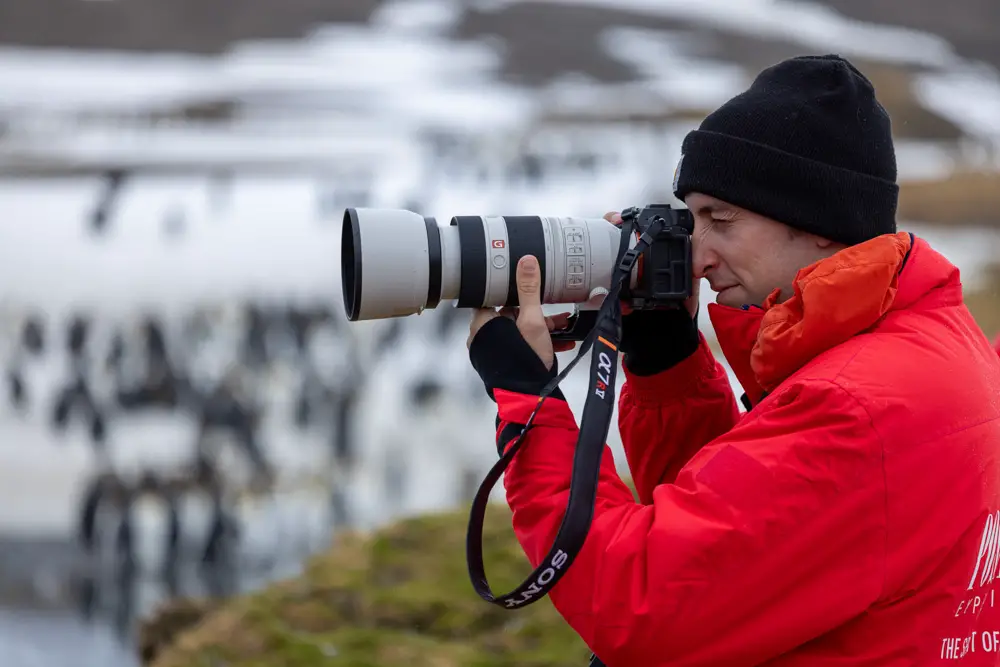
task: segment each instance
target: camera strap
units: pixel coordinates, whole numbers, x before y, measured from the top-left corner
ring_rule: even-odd
[[[622,317],[620,295],[623,283],[631,278],[631,273],[637,259],[664,225],[662,217],[652,222],[631,250],[628,246],[632,233],[633,219],[626,217],[623,221],[620,245],[611,287],[600,308],[596,324],[583,341],[576,357],[559,375],[548,383],[541,393],[538,404],[519,435],[488,473],[477,492],[472,504],[466,545],[469,573],[475,591],[486,601],[508,609],[519,609],[538,601],[550,591],[566,572],[583,546],[593,520],[601,462],[615,406],[618,344],[621,338]],[[497,596],[493,594],[485,575],[482,547],[483,526],[490,493],[523,443],[541,406],[555,388],[592,347],[590,380],[574,456],[567,509],[550,551],[527,579],[509,593]]]

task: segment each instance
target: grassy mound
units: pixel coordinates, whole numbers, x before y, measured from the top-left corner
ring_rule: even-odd
[[[408,667],[493,666],[583,667],[591,653],[545,598],[521,611],[508,611],[482,601],[471,588],[465,562],[465,539],[468,515],[465,511],[406,520],[370,535],[345,534],[337,539],[330,551],[311,560],[302,576],[275,584],[263,590],[211,607],[182,602],[179,609],[167,608],[143,629],[144,662],[159,667],[223,666],[230,667],[314,667],[319,665],[365,667],[404,665]],[[532,571],[511,530],[510,511],[504,506],[491,506],[484,532],[484,550],[487,574],[495,591],[507,592]]]
[[[942,180],[918,181],[909,181],[901,183],[899,203],[899,219],[957,226],[968,225],[1000,226],[1000,172],[960,170]]]

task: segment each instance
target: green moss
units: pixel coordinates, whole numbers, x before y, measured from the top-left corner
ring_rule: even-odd
[[[368,536],[348,534],[339,537],[329,552],[310,560],[301,577],[279,582],[259,592],[220,603],[192,627],[174,636],[167,646],[150,655],[147,663],[160,667],[202,665],[214,667],[305,666],[499,667],[513,664],[529,667],[580,667],[587,664],[589,650],[560,617],[547,598],[520,611],[508,611],[482,601],[471,587],[465,561],[466,511],[407,519]],[[484,555],[488,577],[495,591],[509,591],[532,571],[512,532],[510,512],[505,506],[491,506],[484,530]]]

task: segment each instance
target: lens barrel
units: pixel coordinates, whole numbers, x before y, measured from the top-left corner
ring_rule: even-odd
[[[443,227],[434,220],[406,210],[349,208],[344,213],[341,243],[341,273],[344,302],[348,318],[352,321],[410,315],[454,299],[461,308],[517,306],[516,267],[522,257],[532,255],[538,259],[541,271],[541,302],[552,304],[583,303],[610,285],[620,238],[620,228],[603,219],[530,216],[455,216]]]

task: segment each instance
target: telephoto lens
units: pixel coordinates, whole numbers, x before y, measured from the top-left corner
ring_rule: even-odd
[[[436,220],[410,211],[394,209],[348,208],[344,213],[341,250],[343,296],[348,318],[352,321],[408,316],[436,306],[442,301],[457,301],[457,307],[481,307],[518,306],[515,279],[516,266],[522,256],[533,255],[539,260],[542,277],[542,302],[546,304],[581,304],[608,293],[620,244],[620,228],[602,218],[522,216],[454,216],[448,225],[439,225]],[[633,271],[631,287],[635,286],[637,271]],[[629,245],[633,247],[638,239],[632,238]]]

